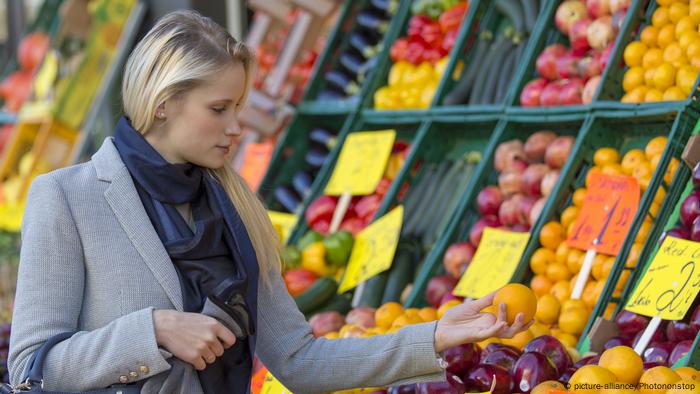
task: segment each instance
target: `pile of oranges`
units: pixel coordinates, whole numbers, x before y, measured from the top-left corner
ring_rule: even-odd
[[[575,346],[603,290],[615,262],[615,256],[599,254],[595,257],[590,276],[579,300],[572,300],[571,296],[585,257],[585,252],[569,247],[565,240],[571,231],[586,198],[586,187],[575,190],[571,205],[563,210],[558,221],[551,221],[544,225],[539,235],[541,247],[535,251],[530,261],[530,267],[534,275],[529,286],[538,298],[538,305],[535,325],[531,328],[543,334],[550,334],[556,337],[567,346]],[[596,150],[593,159],[594,164],[586,175],[586,185],[590,184],[590,174],[596,172],[614,175],[626,175],[634,177],[640,185],[642,192],[646,190],[667,143],[667,137],[654,137],[646,146],[644,151],[637,149],[630,150],[623,156],[615,149],[607,147]],[[649,235],[653,224],[652,218],[656,216],[665,195],[663,188],[659,188],[649,212],[638,232],[616,287],[614,296],[619,296],[630,276],[630,269],[636,266],[643,246]],[[678,165],[678,161],[674,159],[664,176],[669,184]],[[604,313],[609,319],[616,305],[612,302]]]
[[[623,77],[623,89],[625,94],[620,101],[625,102],[649,102],[682,100],[688,98],[700,71],[700,0],[657,0],[659,7],[654,11],[650,25],[646,26],[641,32],[639,41],[634,41],[628,44],[623,53],[625,64],[629,67]]]

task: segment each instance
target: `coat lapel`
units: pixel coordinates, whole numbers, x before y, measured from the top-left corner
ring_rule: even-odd
[[[105,190],[104,196],[127,235],[177,310],[182,311],[183,305],[180,282],[178,275],[172,262],[147,215],[131,177],[114,146],[111,139],[107,139],[101,148],[92,158],[97,171],[98,178],[110,182],[110,186]]]

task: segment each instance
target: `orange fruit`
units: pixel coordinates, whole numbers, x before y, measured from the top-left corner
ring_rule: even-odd
[[[654,199],[653,201],[658,203],[662,203],[666,195],[666,193],[663,187],[660,187],[654,197]],[[645,220],[648,221],[649,219]]]
[[[642,248],[640,244],[633,244],[628,255],[625,265],[626,268],[634,268],[636,265],[640,256],[641,250]]]
[[[620,291],[624,288],[628,281],[632,273],[628,270],[623,270],[620,274],[620,276],[616,285],[615,288],[616,291]]]
[[[646,241],[650,234],[653,224],[647,221],[644,221],[640,227],[639,231],[638,231],[634,241],[636,243],[643,243]]]
[[[563,391],[567,389],[562,383],[552,380],[548,380],[550,381],[545,381],[539,384],[533,388],[530,394],[549,394],[551,390],[559,390]]]
[[[657,40],[659,29],[651,24],[643,29],[640,35],[640,41],[642,42],[650,48],[657,46]]]
[[[697,70],[700,71],[700,53],[689,58],[689,62],[692,67]]]
[[[549,326],[539,322],[535,321],[528,329],[531,333],[534,339],[535,338],[545,335],[549,335],[550,331]]]
[[[681,88],[674,86],[672,86],[665,90],[662,97],[663,101],[678,101],[683,100],[687,98],[687,96]]]
[[[561,313],[558,320],[558,325],[561,330],[566,333],[574,335],[580,335],[583,331],[587,322],[587,311],[577,308],[573,308],[562,312]]]
[[[688,48],[691,43],[695,42],[700,39],[700,34],[696,31],[687,31],[682,33],[682,34],[678,39],[678,43],[683,52],[686,56]]]
[[[626,65],[629,67],[642,66],[642,58],[648,49],[647,45],[639,41],[634,41],[629,43],[625,49],[623,55],[624,60]]]
[[[614,374],[619,382],[633,384],[637,384],[643,372],[643,360],[631,347],[625,346],[617,346],[612,348],[605,350],[601,356],[598,365],[608,370]]]
[[[607,305],[605,310],[603,316],[605,319],[612,320],[613,314],[617,306],[617,303],[612,302]]]
[[[615,164],[619,163],[621,158],[619,153],[616,148],[608,147],[604,147],[596,150],[593,157],[594,164],[597,166],[603,166],[609,164]],[[634,71],[639,72],[640,70],[643,74],[643,69],[639,68],[632,68],[627,72]]]
[[[389,329],[394,321],[395,320],[404,313],[404,309],[402,305],[396,302],[389,302],[379,307],[375,312],[375,321],[377,326],[385,329]]]
[[[554,296],[550,294],[546,294],[541,296],[537,302],[537,310],[535,316],[538,321],[542,323],[549,324],[553,324],[557,322],[561,305],[558,299]]]
[[[691,31],[696,31],[698,27],[689,15],[682,17],[675,25],[675,29],[674,31],[675,35],[676,40],[685,33]]]
[[[691,92],[695,82],[695,78],[697,77],[697,71],[691,66],[686,65],[678,69],[676,76],[676,86],[680,91],[683,98],[681,99],[685,99]]]
[[[533,255],[530,262],[530,266],[532,271],[536,274],[542,274],[546,272],[547,265],[555,261],[555,254],[552,250],[545,248],[538,248]]]
[[[571,292],[569,288],[569,281],[559,281],[554,284],[550,292],[553,295],[561,302],[563,302],[570,298]]]
[[[641,66],[637,66],[629,69],[625,72],[623,79],[623,88],[624,92],[631,92],[635,88],[644,84],[644,74],[645,70]],[[597,165],[603,165],[599,164],[596,162]]]
[[[546,275],[535,275],[530,282],[530,286],[532,290],[536,296],[540,297],[546,294],[550,293],[551,290],[554,284]]]
[[[578,273],[582,267],[583,261],[585,257],[585,253],[577,249],[572,249],[569,254],[567,261],[567,266],[572,273]]]
[[[664,181],[669,185],[672,181],[678,168],[679,163],[678,159],[674,158],[671,158],[671,159],[668,166],[664,176]]]
[[[617,384],[613,387],[609,388],[604,388],[598,393],[603,394],[630,394],[639,393],[639,391],[635,389],[631,388],[625,388],[629,385],[622,383],[615,383]]]
[[[485,349],[488,344],[495,343],[501,343],[501,340],[498,338],[492,337],[476,343],[478,344],[480,348]]]
[[[689,43],[686,49],[686,58],[689,59],[689,60],[698,55],[700,55],[700,42],[696,41],[692,41],[694,42]]]
[[[603,267],[609,256],[601,254],[597,254],[594,259],[592,267],[591,274],[595,280],[599,280],[603,278]]]
[[[409,325],[421,323],[423,322],[418,315],[408,315],[404,314],[396,318],[392,323],[391,328],[400,328]]]
[[[642,180],[651,178],[653,172],[648,161],[645,161],[641,163],[633,170],[632,175],[635,178],[641,183]]]
[[[685,58],[685,53],[678,42],[671,42],[664,50],[663,57],[665,62],[667,62],[677,67],[678,66],[687,62]]]
[[[648,160],[657,155],[661,155],[669,139],[665,136],[659,136],[654,138],[648,142],[645,148],[645,154]]]
[[[700,24],[700,3],[690,3],[689,15],[694,22],[698,24]]]
[[[563,332],[559,332],[555,336],[561,343],[567,347],[572,347],[572,348],[576,347],[578,343],[578,339],[577,336]]]
[[[652,25],[658,28],[663,27],[669,23],[670,23],[669,14],[669,9],[666,7],[659,7],[654,12],[652,16]]]
[[[642,375],[638,383],[648,386],[656,384],[659,385],[669,385],[681,380],[680,376],[670,368],[663,366],[659,366],[647,370]],[[648,387],[640,386],[640,392],[643,394],[660,394],[665,393],[665,389],[651,389]]]
[[[567,264],[568,256],[571,250],[568,246],[566,242],[561,242],[563,243],[560,243],[556,250],[555,255],[555,262],[562,264]]]
[[[528,322],[533,319],[537,308],[537,300],[535,295],[529,287],[516,283],[512,283],[504,286],[495,293],[493,304],[497,307],[503,302],[506,306],[506,319],[509,324],[513,324],[518,313],[523,313],[523,321]]]
[[[605,261],[602,268],[602,272],[601,274],[603,279],[608,278],[609,275],[614,265],[615,261],[615,257],[613,256],[608,256],[605,260]]]
[[[543,226],[540,233],[539,238],[541,244],[545,247],[554,251],[558,246],[565,238],[565,228],[559,223],[555,221],[550,221]]]
[[[644,101],[644,98],[647,91],[647,86],[639,86],[630,92],[625,94],[621,99],[621,102],[628,103],[639,103]],[[654,79],[653,78],[653,73],[650,78]],[[651,71],[653,72],[653,68]],[[646,72],[645,75],[646,77]]]
[[[597,365],[585,365],[577,370],[570,378],[569,383],[572,387],[579,385],[579,387],[588,387],[592,386],[594,387],[598,385],[604,386],[615,382],[615,375],[607,369]],[[598,394],[600,390],[595,388],[585,389],[578,388],[575,393]]]
[[[569,282],[569,289],[572,293],[574,289],[579,276],[579,273],[578,273],[573,276],[572,277]]]
[[[610,164],[603,166],[602,169],[603,174],[612,175],[624,175],[624,173],[620,164]]]
[[[657,44],[659,48],[663,49],[670,44],[675,41],[675,26],[671,24],[668,24],[660,28],[659,33],[657,37]]]
[[[525,330],[515,335],[513,338],[502,338],[501,341],[504,344],[516,347],[516,348],[521,349],[525,347],[534,337],[532,333],[528,330]]]
[[[660,208],[660,204],[656,202],[652,202],[652,203],[649,209],[648,216],[648,217],[655,218],[659,215],[658,214]]]
[[[669,389],[664,393],[669,394],[700,394],[700,385],[697,381],[693,380],[682,380],[673,384],[672,388]]]
[[[644,102],[658,102],[663,101],[663,92],[658,89],[654,88],[648,90],[644,97]]]
[[[645,76],[644,74],[645,85],[637,88],[630,93],[642,94],[642,99],[651,87],[652,89],[654,85],[654,77],[656,70],[657,66],[653,66],[645,69]]]
[[[437,310],[433,308],[429,307],[424,307],[419,310],[418,314],[421,319],[425,322],[429,322],[437,320]]]
[[[641,163],[647,160],[645,154],[642,150],[636,149],[632,149],[625,154],[621,164],[626,175],[632,175],[634,169],[638,167]]]
[[[561,303],[562,304],[561,308],[561,312],[568,311],[574,309],[580,309],[587,312],[585,313],[587,314],[588,307],[586,305],[582,300],[578,299],[568,299]]]
[[[675,369],[675,372],[680,376],[682,380],[692,380],[696,382],[700,382],[700,372],[699,372],[695,369],[691,367],[685,366],[686,367],[682,367]]]
[[[683,18],[689,15],[689,5],[678,2],[675,2],[669,6],[669,18],[672,23],[677,23]]]
[[[594,307],[599,297],[598,284],[601,283],[594,280],[589,280],[586,284],[583,291],[582,295],[582,299],[587,306],[587,307],[592,308]]]
[[[674,3],[677,0],[658,0],[657,3],[660,7],[661,6],[667,7]]]
[[[602,168],[597,166],[593,166],[587,171],[586,175],[585,182],[586,187],[590,187],[591,181],[592,183],[592,178],[594,173],[602,174]]]
[[[451,308],[461,304],[462,302],[458,300],[450,300],[439,307],[437,311],[437,315],[438,319],[441,319],[447,311],[447,310],[452,309]]]
[[[654,87],[660,91],[660,93],[666,89],[672,86],[675,82],[676,69],[673,65],[667,62],[664,62],[656,68],[654,76]],[[647,97],[650,92],[651,91],[647,92]]]
[[[578,188],[574,193],[572,199],[574,205],[580,208],[583,206],[586,196],[586,189],[584,188]]]
[[[546,274],[548,278],[554,282],[571,279],[572,273],[565,264],[555,263],[551,263],[553,264],[548,265]]]

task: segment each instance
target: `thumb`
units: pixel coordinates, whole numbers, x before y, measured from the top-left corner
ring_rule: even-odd
[[[476,311],[474,312],[479,312],[483,309],[491,305],[492,305],[493,301],[496,291],[495,291],[483,297],[476,300],[472,301],[470,306]]]

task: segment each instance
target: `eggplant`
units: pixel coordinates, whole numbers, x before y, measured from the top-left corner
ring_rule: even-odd
[[[369,36],[368,34],[365,34],[361,31],[355,30],[350,33],[349,43],[352,47],[366,59],[368,59],[376,55],[379,51],[379,46],[378,42],[379,40]]]
[[[337,136],[325,129],[321,128],[316,128],[311,131],[309,138],[310,140],[326,147],[331,150],[337,141]]]
[[[327,149],[323,147],[316,146],[312,146],[306,154],[305,157],[305,162],[313,169],[319,169],[324,163],[329,153]]]
[[[301,198],[291,189],[287,185],[283,186],[280,186],[275,189],[275,197],[277,201],[280,205],[290,213],[294,212],[298,207],[301,203]]]
[[[310,194],[313,181],[313,178],[311,174],[305,171],[298,171],[294,176],[292,180],[292,185],[295,191],[303,198],[307,198]]]
[[[327,84],[334,88],[339,90],[350,96],[354,95],[358,93],[360,89],[359,85],[348,75],[344,72],[339,70],[333,70],[325,73],[324,78]]]
[[[370,10],[365,10],[360,12],[357,16],[357,22],[360,26],[369,31],[382,35],[387,31],[389,25],[389,21],[378,14]]]
[[[317,100],[341,100],[346,98],[348,96],[344,93],[338,92],[337,90],[333,89],[322,89],[317,95]]]
[[[370,6],[374,9],[383,13],[388,17],[392,16],[396,13],[399,4],[399,0],[370,0]]]
[[[340,63],[346,71],[354,77],[354,80],[360,83],[363,82],[369,72],[377,62],[377,57],[373,57],[365,61],[359,57],[350,52],[343,52],[340,56]]]

